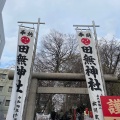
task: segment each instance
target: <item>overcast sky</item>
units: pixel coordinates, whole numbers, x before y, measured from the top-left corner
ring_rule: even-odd
[[[101,26],[97,29],[97,34],[99,38],[104,37],[109,39],[111,38],[112,40],[113,34],[116,38],[120,39],[120,32],[119,34],[120,28],[120,0],[33,0],[6,0],[6,1],[2,14],[3,14],[3,18],[5,35],[6,44],[4,48],[3,54],[1,60],[0,68],[5,68],[15,61],[16,57],[16,53],[18,36],[18,21],[33,21],[37,22],[38,18],[40,18],[41,22],[45,22],[45,25],[40,25],[39,37],[39,41],[40,41],[42,36],[48,33],[50,29],[55,29],[61,32],[66,33],[71,33],[75,34],[75,30],[72,25],[84,24],[84,25],[88,24],[92,24],[93,19],[94,20],[96,24]]]

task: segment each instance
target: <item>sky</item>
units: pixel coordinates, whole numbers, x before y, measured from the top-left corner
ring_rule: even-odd
[[[94,20],[96,25],[100,25],[100,27],[95,29],[97,29],[97,34],[98,38],[102,38],[103,37],[107,39],[112,39],[114,35],[117,39],[120,39],[120,33],[119,35],[120,27],[120,0],[33,0],[6,0],[6,2],[2,13],[4,26],[5,38],[6,43],[4,49],[1,59],[0,68],[9,68],[15,63],[16,57],[17,48],[18,34],[18,27],[20,25],[16,22],[20,21],[37,22],[39,17],[40,18],[41,22],[45,22],[45,25],[40,25],[38,44],[39,46],[42,36],[48,34],[52,28],[58,31],[63,33],[67,33],[76,34],[75,27],[74,29],[73,25],[92,25],[92,21]],[[27,24],[22,24],[25,25]]]

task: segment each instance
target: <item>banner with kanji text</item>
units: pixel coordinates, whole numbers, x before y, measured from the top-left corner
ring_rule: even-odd
[[[13,86],[11,97],[9,108],[6,120],[22,120],[23,113],[25,102],[26,95],[28,83],[29,78],[30,74],[30,70],[32,61],[33,50],[34,42],[34,29],[27,28],[23,27],[19,27],[18,40],[17,53],[16,62],[16,66],[14,75]]]
[[[77,33],[79,45],[81,55],[84,69],[85,76],[86,78],[87,86],[89,94],[91,105],[93,113],[94,120],[103,120],[103,116],[101,103],[100,100],[100,96],[104,96],[105,94],[103,87],[103,84],[101,75],[100,68],[98,60],[97,51],[95,45],[96,45],[91,30],[84,31],[80,30],[82,31],[77,31]]]

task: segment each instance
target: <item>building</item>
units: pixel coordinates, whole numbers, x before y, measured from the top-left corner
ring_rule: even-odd
[[[8,77],[9,70],[7,69],[0,69],[0,120],[1,120],[1,116],[7,117],[6,116],[8,109],[10,101],[10,98],[12,90],[12,84],[13,80],[9,80]]]
[[[6,0],[0,0],[0,59],[1,57],[5,43],[4,30],[3,26],[2,13],[3,8]]]

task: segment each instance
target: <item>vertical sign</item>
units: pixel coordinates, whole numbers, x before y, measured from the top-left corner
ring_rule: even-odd
[[[101,75],[100,70],[97,54],[97,52],[95,46],[95,41],[92,36],[92,32],[89,30],[87,31],[77,31],[77,33],[79,44],[81,54],[84,70],[85,75],[86,79],[87,85],[88,90],[91,103],[91,105],[93,113],[94,120],[103,120],[103,116],[101,104],[100,100],[100,96],[106,95],[105,94],[103,88]]]
[[[103,111],[104,119],[105,120],[120,120],[120,96],[101,96],[101,102],[103,110],[102,108]]]
[[[12,91],[10,104],[6,120],[22,120],[23,111],[25,102],[26,92],[27,92],[28,80],[30,75],[30,71],[32,60],[33,51],[34,39],[34,29],[28,29],[21,27],[19,29],[18,41],[17,56],[15,72],[14,77],[13,85],[13,89]]]

